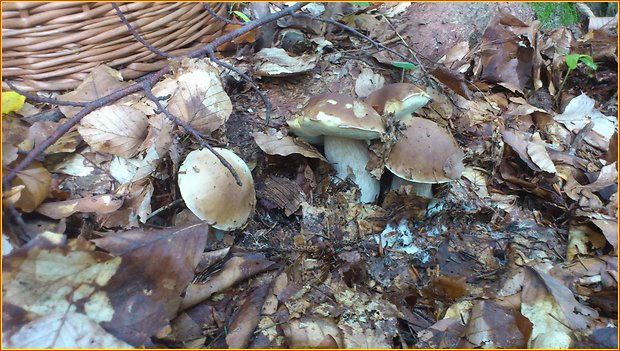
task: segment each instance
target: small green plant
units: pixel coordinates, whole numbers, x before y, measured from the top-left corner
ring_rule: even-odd
[[[240,18],[243,22],[251,22],[251,19],[244,13],[240,11],[235,10],[230,12]]]
[[[404,77],[405,71],[410,70],[417,68],[417,65],[408,62],[404,62],[396,61],[394,62],[392,62],[392,67],[393,66],[402,70],[401,73],[401,83],[404,79]]]
[[[578,18],[574,3],[564,2],[536,2],[534,3],[529,3],[537,17],[541,22],[543,28],[548,29],[556,28],[562,26],[567,26],[578,23]]]
[[[565,62],[568,68],[561,83],[556,99],[560,96],[559,92],[561,92],[571,72],[577,68],[580,62],[586,66],[594,71],[599,67],[594,63],[593,59],[590,55],[580,54],[574,54],[568,54],[564,56]]]

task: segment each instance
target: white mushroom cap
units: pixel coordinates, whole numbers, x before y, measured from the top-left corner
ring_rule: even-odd
[[[255,208],[256,200],[255,190],[252,175],[246,163],[238,156],[228,149],[214,148],[220,155],[230,163],[241,179],[242,186],[239,186],[231,173],[209,149],[196,150],[189,153],[179,169],[178,181],[181,195],[189,209],[199,218],[207,222],[215,228],[222,230],[231,230],[236,229],[244,225]]]
[[[365,101],[368,105],[372,107],[381,115],[392,113],[396,120],[403,120],[407,118],[414,112],[427,104],[431,99],[429,95],[421,88],[411,83],[395,83],[387,85],[380,89],[370,94]]]
[[[405,123],[406,129],[393,147],[386,163],[386,167],[397,176],[412,182],[429,184],[449,182],[460,178],[464,168],[463,163],[464,154],[451,134],[432,121],[423,118],[413,117]]]
[[[335,136],[358,140],[371,140],[380,138],[386,131],[381,117],[369,106],[364,102],[342,94],[328,93],[312,97],[303,109],[287,122],[290,128],[296,135],[309,142],[321,145],[323,136]]]

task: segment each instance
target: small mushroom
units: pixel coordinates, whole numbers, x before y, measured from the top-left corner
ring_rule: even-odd
[[[366,203],[375,201],[379,193],[379,181],[366,170],[366,166],[369,160],[368,146],[366,141],[381,138],[386,131],[381,117],[369,106],[361,101],[345,95],[328,93],[312,97],[303,109],[287,122],[291,130],[299,137],[313,144],[323,144],[325,155],[336,171],[339,178],[344,179],[350,177],[359,188],[361,193],[360,201]]]
[[[410,117],[413,112],[426,105],[431,99],[429,95],[421,88],[413,84],[407,83],[397,83],[387,85],[380,89],[370,94],[366,99],[366,103],[374,108],[380,115],[393,114],[393,119],[403,122]]]
[[[227,149],[219,148],[214,148],[220,155],[230,163],[240,178],[243,185],[238,185],[232,174],[209,149],[196,150],[189,153],[179,169],[178,182],[181,194],[188,208],[199,218],[209,223],[212,227],[222,230],[231,230],[236,229],[244,225],[255,208],[256,200],[254,185],[251,172],[245,162],[233,152]]]
[[[391,150],[385,166],[395,175],[392,185],[392,189],[397,189],[400,185],[412,184],[417,196],[432,198],[432,184],[449,182],[460,178],[463,171],[463,153],[457,144],[453,136],[434,122],[423,118],[413,117],[404,123],[406,128]]]

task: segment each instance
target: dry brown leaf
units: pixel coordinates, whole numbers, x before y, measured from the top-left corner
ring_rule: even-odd
[[[257,62],[255,66],[255,73],[260,76],[271,77],[279,77],[292,75],[307,72],[313,69],[317,65],[318,56],[313,54],[306,54],[294,57],[288,55],[288,54],[284,49],[278,48],[264,48],[255,54],[254,57]]]
[[[33,161],[28,167],[21,171],[17,172],[17,176],[11,183],[12,187],[23,185],[24,187],[19,198],[15,204],[15,206],[21,209],[25,212],[33,212],[47,197],[51,190],[51,175],[43,165],[38,161]]]
[[[327,341],[333,340],[336,343],[329,348],[342,348],[344,344],[342,333],[334,321],[330,318],[310,317],[303,317],[298,319],[296,318],[283,325],[282,328],[288,347],[297,349],[318,348]]]
[[[600,229],[607,240],[613,247],[617,256],[618,250],[618,221],[616,220],[594,219],[590,221]]]
[[[534,348],[563,348],[570,347],[572,343],[572,336],[574,331],[587,329],[590,319],[598,317],[598,312],[578,302],[574,297],[572,292],[557,279],[534,268],[525,265],[525,276],[523,286],[521,312],[533,325],[532,334],[528,346]]]
[[[83,306],[82,312],[96,322],[110,321],[115,313],[109,296],[103,289],[117,271],[121,262],[121,258],[114,258],[104,253],[94,251],[94,245],[82,240],[67,243],[64,235],[48,232],[44,232],[3,259],[3,304],[11,304],[31,313],[35,317],[42,317],[58,313],[76,312],[77,306]],[[15,320],[13,327],[21,328],[29,320]]]
[[[112,227],[131,228],[138,227],[140,223],[144,223],[151,211],[150,205],[154,187],[149,179],[144,179],[139,181],[123,184],[116,193],[115,196],[125,198],[123,205],[116,211],[107,214],[99,215],[99,224],[106,227]]]
[[[118,339],[106,331],[96,322],[84,314],[72,312],[56,312],[34,320],[25,325],[17,332],[7,336],[6,334],[3,342],[8,348],[67,349],[105,349],[132,348],[132,346]]]
[[[94,150],[111,154],[123,157],[133,157],[137,152],[139,147],[144,140],[147,132],[148,120],[144,113],[131,107],[116,105],[105,106],[91,113],[84,118],[77,127],[80,134],[83,138]]]
[[[556,169],[554,164],[546,150],[545,143],[541,138],[538,132],[537,132],[532,135],[528,144],[527,145],[527,153],[532,161],[534,163],[543,171],[550,173],[556,173]]]
[[[190,285],[187,289],[182,305],[181,309],[186,309],[199,303],[207,299],[216,292],[222,291],[234,285],[239,282],[265,270],[274,263],[268,260],[261,254],[247,254],[241,257],[231,257],[224,265],[221,270],[216,273],[203,283],[195,283]]]
[[[379,74],[374,72],[372,69],[364,67],[359,75],[355,81],[355,92],[358,98],[364,99],[373,92],[383,87],[385,83],[385,80],[383,76]]]
[[[90,102],[107,95],[115,91],[129,86],[129,83],[123,81],[121,73],[105,65],[101,65],[96,67],[90,72],[88,76],[75,90],[59,96],[59,100],[64,101]],[[83,108],[81,107],[59,106],[62,113],[69,119]],[[117,104],[119,104],[123,101],[130,99],[129,96],[118,101]]]
[[[324,156],[319,153],[313,146],[299,139],[288,136],[284,136],[281,132],[270,129],[267,133],[259,132],[255,133],[254,138],[258,146],[266,153],[270,155],[274,155],[287,156],[293,154],[299,154],[305,157],[316,158],[327,162]]]
[[[101,325],[119,338],[137,347],[155,347],[152,341],[152,337],[168,327],[169,322],[177,313],[181,301],[180,294],[193,279],[195,268],[205,247],[209,228],[207,224],[201,223],[195,225],[151,231],[137,230],[111,235],[94,241],[97,246],[117,256],[118,261],[122,259],[118,271],[103,288],[109,298],[109,302],[114,308],[114,314]]]
[[[478,169],[471,167],[465,167],[462,176],[468,180],[471,184],[472,190],[477,194],[480,199],[490,198],[487,187],[488,181],[488,175],[484,172]]]
[[[528,154],[527,149],[531,135],[530,133],[507,129],[502,131],[501,132],[504,142],[510,146],[519,156],[519,158],[527,164],[532,170],[537,171],[542,170],[533,162]]]
[[[235,317],[227,328],[226,343],[230,348],[246,348],[252,336],[254,331],[260,320],[262,308],[268,293],[272,285],[267,283],[260,286],[251,292],[244,303],[236,313]]]
[[[603,248],[606,243],[605,237],[593,228],[587,225],[572,225],[569,229],[568,241],[566,251],[566,259],[571,262],[578,255],[590,255]]]
[[[44,203],[37,207],[36,211],[48,217],[56,219],[65,218],[77,212],[84,212],[88,213],[92,212],[102,214],[113,212],[119,209],[123,203],[123,199],[115,197],[111,195],[100,195],[96,196],[82,198],[63,201]]]
[[[492,300],[485,300],[475,302],[471,310],[469,319],[462,339],[459,348],[525,348],[531,332],[531,323],[522,315],[518,311],[506,309]]]
[[[226,122],[232,111],[232,105],[228,95],[224,92],[218,76],[209,72],[208,77],[209,81],[204,82],[205,77],[197,74],[194,79],[188,79],[194,75],[183,75],[184,80],[179,79],[177,89],[168,103],[168,108],[171,113],[187,123],[196,130],[202,133],[208,134],[218,129]]]

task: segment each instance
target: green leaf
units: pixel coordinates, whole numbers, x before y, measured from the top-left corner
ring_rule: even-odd
[[[416,68],[417,66],[413,64],[408,62],[404,62],[396,61],[397,62],[392,62],[392,65],[397,68],[400,68],[404,70],[411,70]]]
[[[362,7],[366,7],[370,6],[370,2],[349,2],[347,3],[357,5]]]
[[[247,23],[247,22],[251,22],[251,19],[244,13],[240,11],[235,11],[237,10],[231,12],[238,17],[243,21]]]
[[[578,54],[570,54],[565,56],[565,61],[569,69],[572,70],[577,68],[577,65],[580,58],[580,55]]]
[[[598,67],[594,62],[592,57],[588,55],[580,55],[579,60],[579,61],[584,63],[585,65],[593,70],[597,70]]]

